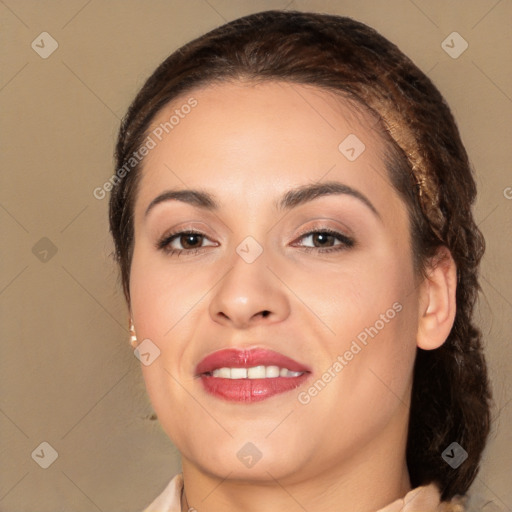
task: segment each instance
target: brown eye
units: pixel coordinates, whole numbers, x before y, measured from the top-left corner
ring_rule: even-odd
[[[327,233],[322,232],[318,232],[311,235],[314,247],[329,247],[333,246],[335,241],[335,237],[334,236]]]
[[[201,246],[204,236],[199,234],[193,233],[186,233],[180,235],[179,239],[181,246],[185,249],[193,249]]]
[[[178,255],[184,253],[195,254],[209,246],[214,246],[218,244],[212,242],[202,233],[191,231],[183,231],[164,236],[156,245],[156,248],[170,254],[174,254]]]
[[[351,248],[355,245],[355,241],[351,238],[339,232],[329,229],[318,229],[320,230],[310,231],[302,234],[293,245],[298,246],[307,252],[314,251],[320,253],[325,253],[345,250]]]

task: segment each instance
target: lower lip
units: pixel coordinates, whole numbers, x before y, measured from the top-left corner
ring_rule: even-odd
[[[202,375],[201,380],[206,391],[211,394],[218,397],[229,401],[249,403],[264,400],[278,394],[284,393],[297,388],[308,378],[309,374],[308,372],[296,377],[280,377],[260,379],[233,379],[213,377],[208,375]]]

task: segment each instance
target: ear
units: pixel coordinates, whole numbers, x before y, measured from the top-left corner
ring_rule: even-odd
[[[456,299],[457,271],[455,263],[449,250],[443,246],[438,251],[436,255],[431,261],[425,278],[421,285],[419,305],[419,318],[417,338],[417,347],[426,350],[432,350],[441,346],[446,340],[453,326],[456,310]]]

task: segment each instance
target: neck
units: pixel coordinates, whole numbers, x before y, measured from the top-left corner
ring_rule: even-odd
[[[271,471],[265,473],[268,478],[259,480],[220,478],[200,469],[196,465],[184,458],[182,462],[186,501],[182,499],[182,510],[186,511],[192,508],[204,512],[220,510],[231,512],[239,511],[256,512],[263,510],[270,512],[286,510],[290,512],[304,512],[304,510],[321,510],[325,512],[375,512],[405,495],[411,488],[405,457],[405,442],[407,432],[395,427],[389,429],[395,439],[376,439],[370,442],[361,450],[341,463],[326,468],[322,471],[312,474],[310,468],[305,468],[303,479],[295,476],[293,480],[285,477],[276,479],[270,476]]]

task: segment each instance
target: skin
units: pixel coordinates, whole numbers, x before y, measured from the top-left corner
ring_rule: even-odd
[[[181,452],[187,502],[199,511],[314,510],[372,512],[405,495],[411,488],[405,460],[405,453],[413,364],[417,346],[433,350],[445,341],[454,319],[455,268],[449,255],[423,279],[413,271],[408,214],[404,203],[390,183],[382,159],[385,146],[373,118],[327,92],[312,87],[272,82],[257,85],[245,82],[224,84],[198,89],[174,101],[154,118],[153,127],[164,121],[192,95],[199,103],[146,157],[134,210],[135,242],[130,279],[131,301],[130,310],[138,340],[149,338],[162,352],[151,365],[142,367],[147,390],[162,427]],[[198,362],[209,353],[227,347],[272,349],[308,365],[313,371],[306,383],[295,390],[252,404],[228,402],[207,394],[193,372]],[[397,302],[402,308],[307,405],[297,399],[299,392],[308,390],[367,327],[373,326]],[[348,194],[325,195],[283,211],[274,204],[287,192],[300,186],[328,182],[339,182],[363,194],[375,208],[377,214],[361,200]],[[206,236],[193,242],[202,250],[173,256],[155,247],[159,240],[175,228],[179,232],[194,228]],[[220,206],[214,212],[175,199],[160,203],[144,214],[153,199],[167,190],[187,188],[210,193]],[[320,252],[330,246],[341,247],[334,237],[322,246],[317,236],[303,234],[329,228],[352,238],[354,245],[333,253]],[[351,133],[365,143],[366,150],[351,163],[337,147]],[[254,238],[264,251],[253,263],[246,263],[235,250],[248,235]],[[236,456],[247,442],[253,443],[263,456],[249,469]],[[172,247],[183,249],[178,236]]]

